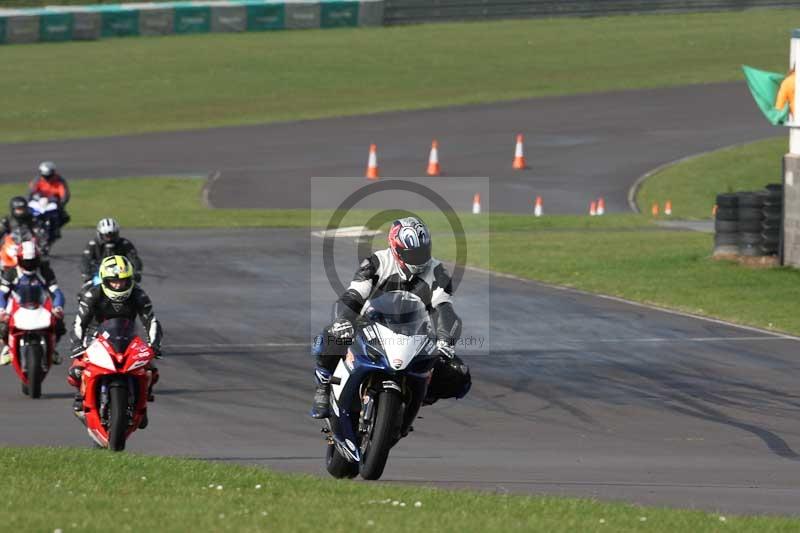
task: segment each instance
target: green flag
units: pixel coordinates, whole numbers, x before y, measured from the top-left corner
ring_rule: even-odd
[[[742,68],[748,84],[751,93],[757,105],[769,122],[773,125],[781,125],[786,122],[789,114],[789,106],[787,105],[782,109],[775,109],[776,97],[781,83],[785,77],[783,74],[764,71],[743,65]]]

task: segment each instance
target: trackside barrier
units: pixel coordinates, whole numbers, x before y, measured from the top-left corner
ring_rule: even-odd
[[[223,0],[161,3],[114,4],[75,6],[58,6],[30,9],[0,9],[0,44],[67,41],[72,40],[93,40],[101,38],[220,32],[247,32],[275,30],[375,26],[383,25],[383,0],[295,0],[279,1],[257,0]]]
[[[569,16],[603,16],[638,13],[671,13],[736,10],[761,7],[796,7],[796,0],[385,0],[385,25],[433,22],[530,18]]]

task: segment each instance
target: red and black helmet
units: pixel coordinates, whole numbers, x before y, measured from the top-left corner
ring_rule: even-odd
[[[388,242],[394,257],[403,271],[411,275],[421,274],[427,269],[431,261],[431,237],[427,227],[421,220],[415,217],[407,217],[394,221],[388,235]]]

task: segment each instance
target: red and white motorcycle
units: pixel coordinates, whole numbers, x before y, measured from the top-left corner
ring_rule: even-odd
[[[81,393],[83,397],[83,410],[77,414],[83,420],[90,436],[98,446],[116,451],[124,450],[127,438],[140,426],[147,412],[148,390],[153,376],[147,365],[157,356],[152,348],[137,335],[133,323],[126,319],[110,319],[99,324],[94,338],[82,356],[85,366],[81,374]]]
[[[11,294],[5,310],[9,325],[8,343],[13,367],[22,382],[22,393],[36,399],[40,398],[42,384],[51,367],[55,348],[56,317],[53,313],[53,304],[48,292],[38,279],[32,276],[23,276]]]

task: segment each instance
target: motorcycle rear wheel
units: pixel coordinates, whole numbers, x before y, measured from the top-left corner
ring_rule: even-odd
[[[112,382],[109,386],[109,419],[108,432],[108,448],[113,451],[124,451],[126,442],[126,433],[129,426],[128,413],[128,390],[127,385],[122,381]]]
[[[369,440],[365,445],[359,470],[361,477],[366,480],[376,480],[380,478],[387,462],[390,449],[395,443],[397,439],[398,418],[402,404],[402,400],[399,392],[389,389],[380,392],[376,398],[377,406],[373,428],[371,434],[364,437]]]

